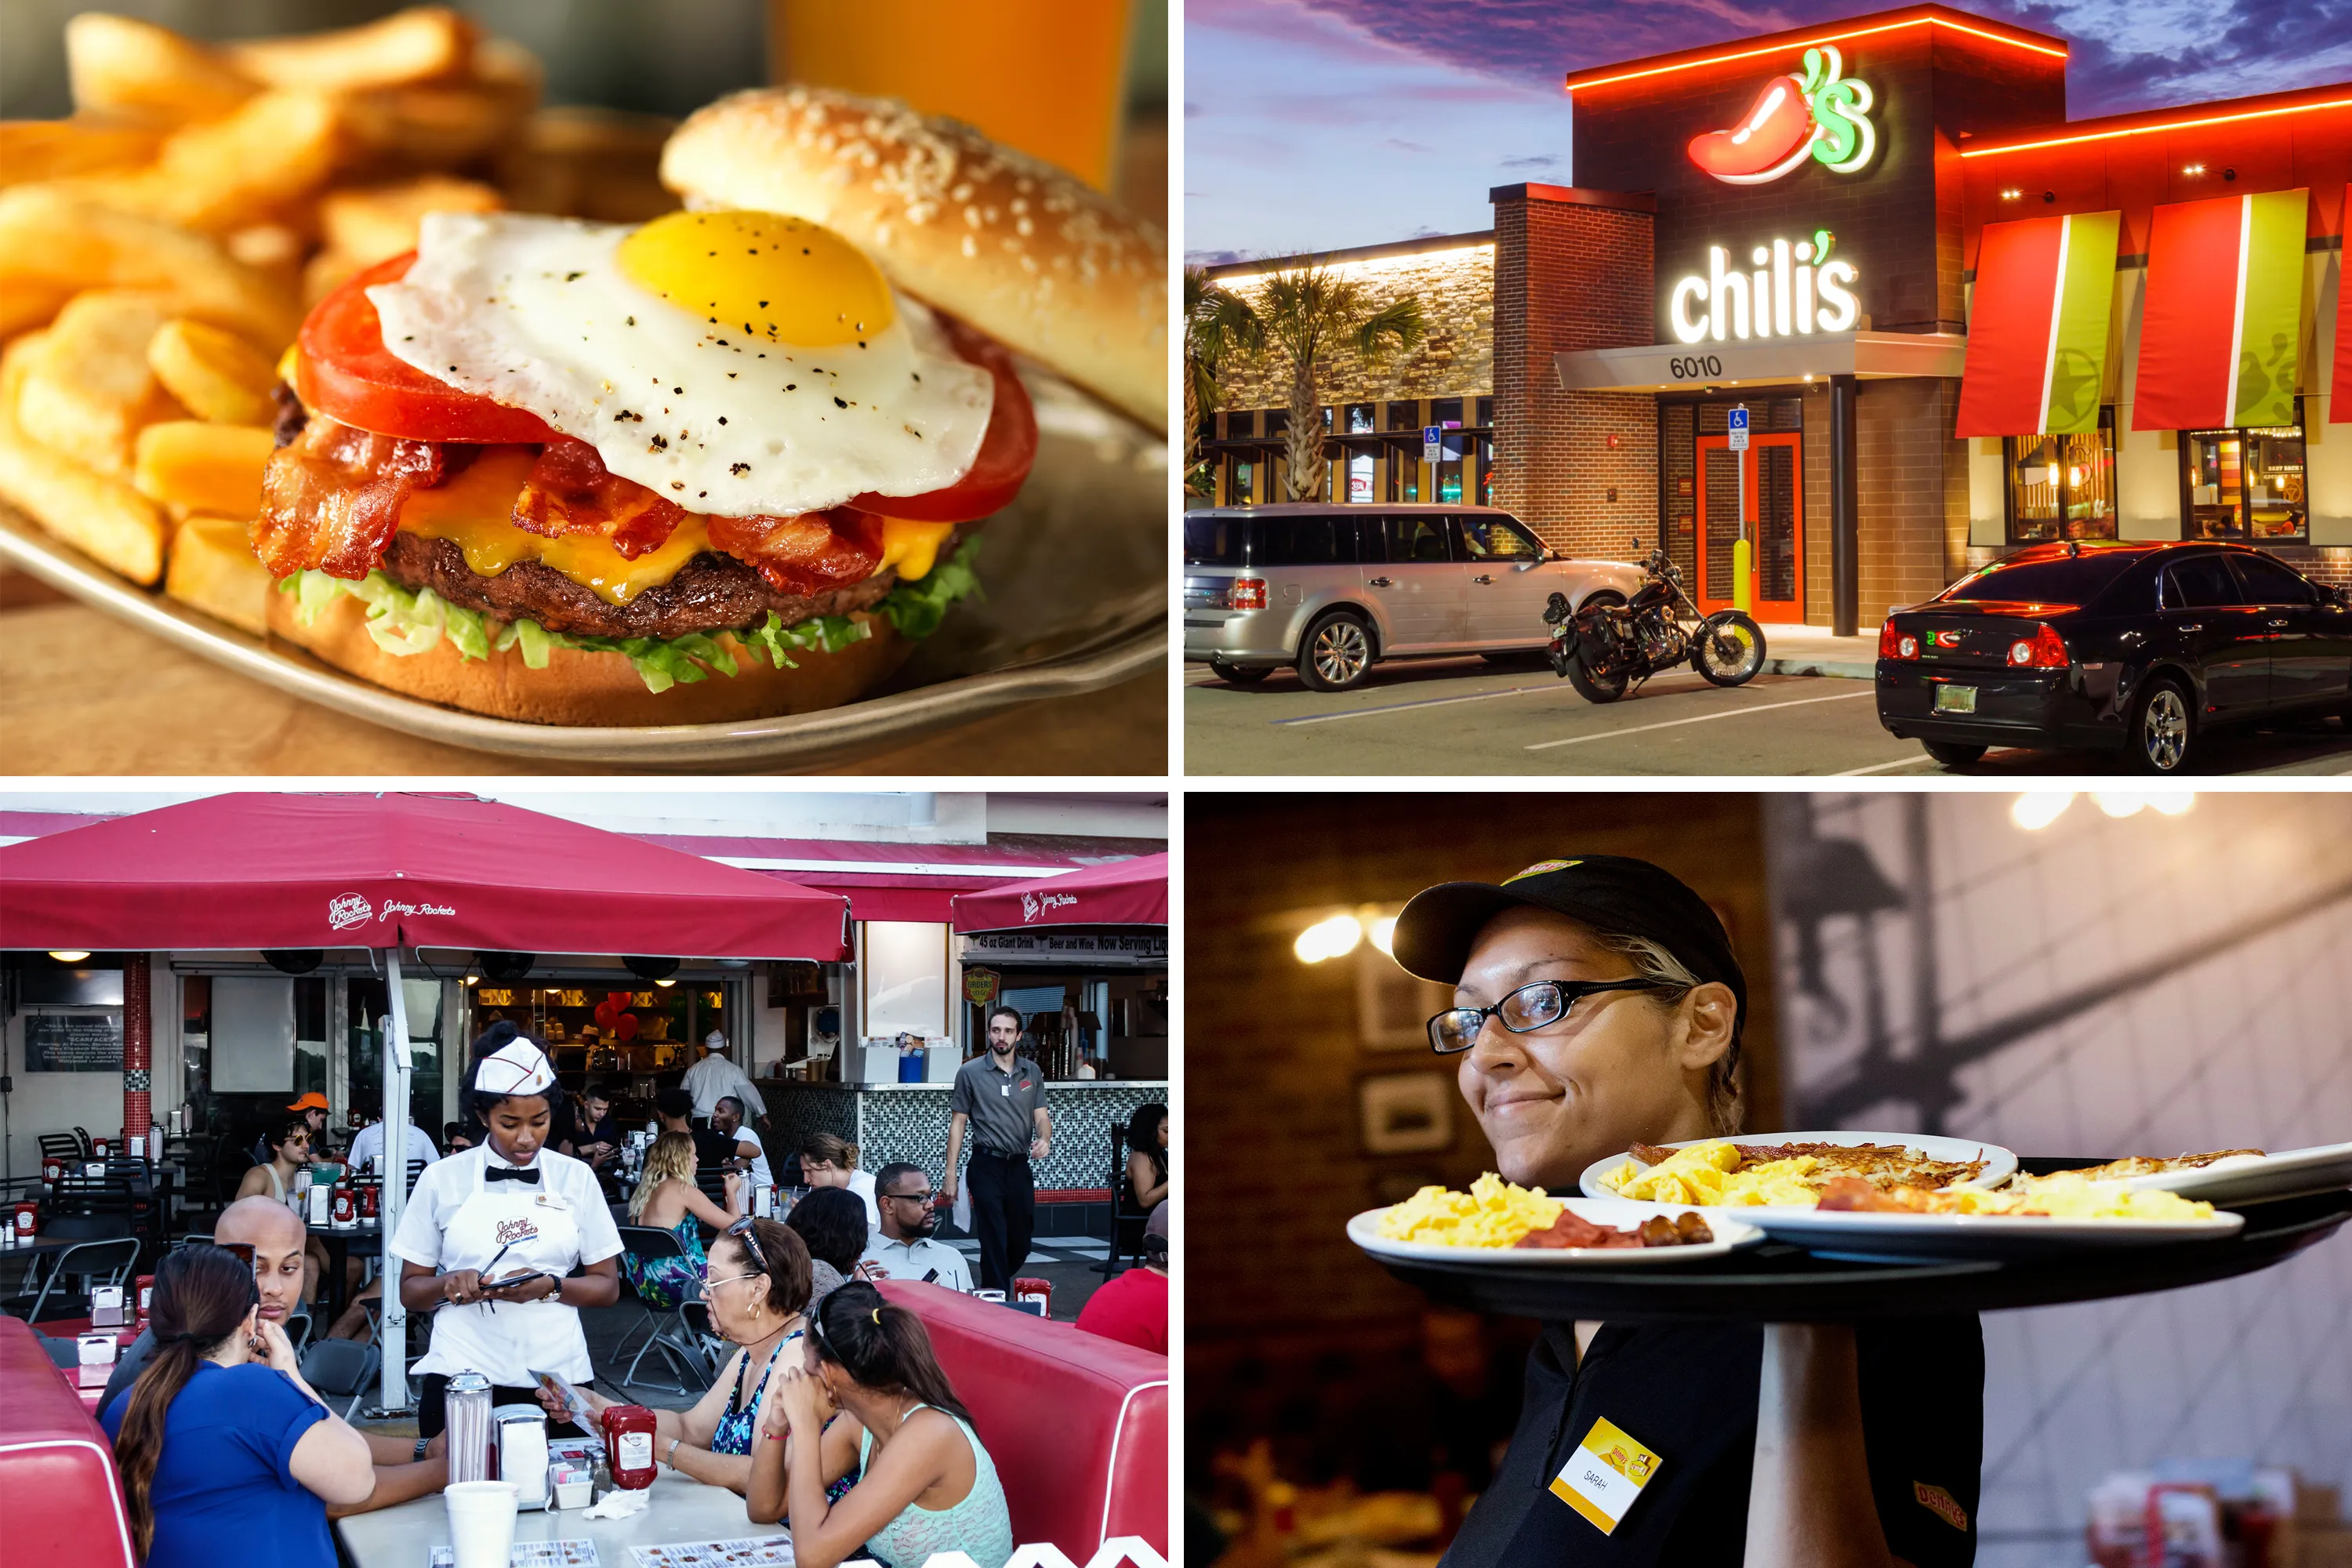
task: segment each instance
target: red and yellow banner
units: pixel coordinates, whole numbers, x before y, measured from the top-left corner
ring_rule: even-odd
[[[2088,432],[2096,429],[2109,334],[2120,213],[2112,211],[1989,225],[1980,240],[1957,431],[1961,437]]]
[[[2304,259],[2309,191],[2300,188],[2158,206],[2154,213],[2132,425],[2135,429],[2174,430],[2291,425],[2300,369]]]
[[[2352,279],[2346,278],[2340,256],[2337,261],[2337,303],[2333,374],[2331,387],[2329,423],[2352,423]]]

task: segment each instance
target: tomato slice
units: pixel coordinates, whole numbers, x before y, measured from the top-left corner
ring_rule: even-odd
[[[991,371],[996,390],[990,421],[973,467],[954,485],[919,496],[897,497],[868,493],[853,498],[850,506],[887,516],[928,521],[966,521],[988,516],[1006,506],[1019,491],[1034,462],[1038,437],[1034,412],[1008,351],[983,333],[948,315],[939,317],[960,357]]]
[[[295,390],[305,407],[357,428],[404,439],[455,443],[555,443],[564,438],[535,415],[450,386],[393,355],[383,344],[380,317],[365,289],[402,279],[415,258],[413,251],[357,274],[325,298],[305,321],[299,335]],[[846,504],[866,511],[917,521],[962,522],[992,515],[1013,500],[1033,465],[1038,438],[1034,415],[1008,351],[977,330],[944,314],[940,319],[958,355],[991,372],[995,393],[990,421],[972,468],[954,485],[917,496],[859,495]]]

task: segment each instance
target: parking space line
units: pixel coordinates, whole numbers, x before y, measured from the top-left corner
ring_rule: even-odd
[[[1453,697],[1409,701],[1330,713],[1307,715],[1268,721],[1271,725],[1283,726],[1318,723],[1407,710],[1480,700],[1493,698],[1559,689],[1556,686],[1520,687]]]
[[[1755,705],[1691,717],[1529,744],[1523,748],[1529,751],[1549,749],[1633,735],[1654,731],[1795,706],[1872,698],[1876,694],[1874,689],[1863,691]]]
[[[1925,760],[1924,756],[1906,757],[1892,762],[1848,770],[1843,770],[1832,776],[1858,776],[1890,771],[1896,768],[1915,765]]]

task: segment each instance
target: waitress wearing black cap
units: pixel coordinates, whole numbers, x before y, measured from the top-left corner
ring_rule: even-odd
[[[1447,1552],[1441,1568],[1521,1564],[1721,1564],[1942,1568],[1973,1562],[1981,1456],[1983,1347],[1975,1316],[1846,1326],[1548,1323],[1528,1360],[1523,1410],[1504,1463]],[[1455,986],[1455,1006],[1429,1022],[1433,1047],[1456,1060],[1459,1084],[1507,1181],[1570,1194],[1589,1163],[1631,1147],[1730,1134],[1738,1129],[1738,1063],[1747,1004],[1746,983],[1719,921],[1689,887],[1647,861],[1594,856],[1542,861],[1496,885],[1455,882],[1426,889],[1409,903],[1394,929],[1393,956],[1411,973]],[[1552,1487],[1600,1422],[1656,1456],[1654,1468],[1607,1533]]]

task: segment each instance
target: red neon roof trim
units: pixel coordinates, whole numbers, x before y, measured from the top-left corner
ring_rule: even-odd
[[[1817,33],[1796,29],[1743,47],[1726,47],[1650,57],[1565,78],[1563,87],[1569,92],[1680,70],[1731,62],[1875,35],[1916,26],[1936,26],[2063,60],[2070,57],[2063,40],[2035,41],[2048,37],[1990,27],[1937,6],[1887,19],[1858,18],[1864,26],[1849,25]]]
[[[2144,116],[2115,117],[2127,123],[2084,121],[2066,128],[2067,133],[2038,136],[2027,141],[1961,150],[1960,157],[1967,159],[2157,132],[2173,131],[2337,108],[2352,108],[2352,100],[2340,85],[2311,90],[2339,95],[2300,101],[2269,102],[2263,106],[2221,113],[2204,112],[2219,105],[2201,105]]]

